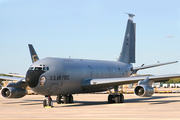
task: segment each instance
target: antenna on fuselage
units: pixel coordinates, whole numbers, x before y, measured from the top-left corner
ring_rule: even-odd
[[[129,18],[128,19],[133,21],[133,17],[136,15],[129,13],[124,13],[129,15]]]

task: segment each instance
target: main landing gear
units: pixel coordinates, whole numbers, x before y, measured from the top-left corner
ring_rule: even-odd
[[[73,103],[73,97],[70,93],[70,95],[58,95],[56,99],[58,105],[59,104],[68,104]],[[53,106],[52,98],[50,96],[46,95],[44,100],[43,101],[43,107],[48,108],[54,107]]]
[[[58,105],[59,104],[66,104],[73,103],[73,97],[70,93],[70,95],[58,95],[56,99]]]
[[[114,89],[115,93],[114,94],[109,90],[110,91],[110,95],[108,97],[108,103],[123,103],[124,102],[124,98],[123,94],[119,93],[121,94],[118,94],[118,86],[115,86]]]
[[[45,99],[43,101],[43,107],[46,107],[44,108],[49,107],[49,108],[53,107],[53,105],[52,98],[49,96],[45,96]]]

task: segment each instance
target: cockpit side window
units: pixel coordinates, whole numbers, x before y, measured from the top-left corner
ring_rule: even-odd
[[[49,67],[43,67],[43,71],[48,71],[49,69]]]

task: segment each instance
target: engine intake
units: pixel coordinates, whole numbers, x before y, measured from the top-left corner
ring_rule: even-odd
[[[1,90],[1,95],[5,98],[20,98],[24,97],[27,93],[27,90],[19,88],[11,87],[6,87]]]
[[[136,88],[134,89],[134,93],[138,96],[145,97],[151,97],[153,95],[154,91],[155,90],[151,87],[146,85],[140,85],[136,86]]]

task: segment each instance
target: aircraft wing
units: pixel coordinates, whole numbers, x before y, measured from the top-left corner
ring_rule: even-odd
[[[133,71],[137,71],[143,69],[147,69],[148,68],[160,66],[174,63],[177,63],[179,61],[174,61],[172,62],[160,63],[151,65],[147,65],[139,67],[133,67]]]
[[[149,80],[153,80],[155,82],[159,81],[157,82],[168,80],[172,78],[176,78],[180,77],[180,74],[171,74],[169,75],[165,75],[149,76],[134,77],[115,78],[101,78],[103,79],[95,78],[89,78],[84,80],[82,84],[82,88],[97,87],[109,87],[113,86],[126,84],[137,83],[138,81],[142,81],[146,79],[148,77],[149,77]]]
[[[24,78],[16,77],[3,76],[0,76],[0,81],[17,81],[24,80],[25,82],[25,79]]]
[[[15,77],[18,77],[25,78],[25,75],[13,74],[4,74],[7,75]]]

